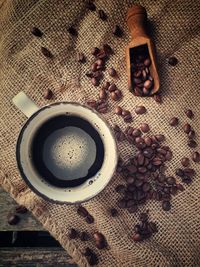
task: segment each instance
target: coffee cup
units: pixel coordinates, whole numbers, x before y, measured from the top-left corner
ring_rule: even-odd
[[[21,92],[13,98],[13,102],[28,118],[21,130],[16,145],[16,157],[18,168],[22,178],[31,189],[38,195],[47,200],[52,202],[68,204],[81,203],[94,197],[102,191],[112,178],[116,168],[118,157],[116,141],[111,128],[104,118],[100,116],[97,112],[83,105],[73,102],[62,102],[54,103],[40,108],[23,92]]]

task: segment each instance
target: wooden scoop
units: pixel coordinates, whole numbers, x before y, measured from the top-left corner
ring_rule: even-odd
[[[129,90],[133,92],[136,96],[143,96],[155,94],[159,89],[159,79],[157,70],[156,65],[155,52],[152,41],[145,31],[145,28],[147,20],[147,13],[144,7],[139,5],[135,5],[129,9],[127,15],[127,22],[132,38],[131,42],[128,45],[126,49],[126,58],[127,62],[128,78]],[[137,84],[135,84],[135,77],[133,76],[134,68],[134,60],[140,51],[144,51],[147,54],[151,61],[149,68],[150,73],[147,76],[147,80],[150,75],[150,81],[153,77],[152,83],[152,87],[148,90],[143,88],[143,85],[145,80],[144,76],[138,77],[144,81],[137,87]],[[139,94],[144,91],[143,90],[147,92],[146,93]],[[136,92],[138,88],[139,92]],[[140,70],[142,71],[143,66]],[[135,86],[137,89],[135,91]]]

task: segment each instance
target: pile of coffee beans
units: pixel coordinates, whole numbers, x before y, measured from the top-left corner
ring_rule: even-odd
[[[122,184],[118,185],[115,190],[122,196],[117,202],[118,208],[126,208],[131,213],[137,211],[138,205],[142,204],[151,199],[161,201],[163,210],[168,211],[171,207],[171,202],[172,195],[175,195],[180,189],[180,191],[184,190],[182,184],[176,182],[175,177],[165,175],[165,162],[172,160],[172,152],[168,146],[161,144],[165,139],[165,135],[160,134],[149,136],[142,136],[142,132],[140,128],[135,128],[128,126],[124,132],[129,143],[134,145],[136,149],[136,153],[126,164],[120,159],[117,170],[124,178],[126,185]],[[190,177],[194,174],[190,168],[185,169],[185,174]],[[184,183],[185,180],[181,179]]]
[[[94,219],[92,215],[90,214],[89,213],[83,206],[79,206],[77,209],[77,214],[81,216],[82,217],[84,217],[86,222],[89,224],[90,224],[94,223]]]
[[[140,46],[136,48],[133,48],[133,55],[131,51],[131,90],[135,96],[149,96],[154,85],[154,80],[151,75],[150,71],[151,61],[149,55],[148,50],[149,49],[144,46]]]
[[[15,208],[15,212],[10,212],[7,217],[7,220],[8,224],[13,225],[15,225],[19,223],[20,221],[20,217],[16,214],[23,214],[27,213],[28,210],[27,210],[25,206],[20,205]]]
[[[140,221],[140,223],[135,225],[134,230],[135,233],[132,238],[133,238],[133,241],[138,242],[149,238],[155,233],[158,231],[156,223],[153,222],[148,220],[148,214],[146,213],[141,213],[139,217]]]

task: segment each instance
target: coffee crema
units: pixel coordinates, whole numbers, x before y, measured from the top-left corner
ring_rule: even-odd
[[[101,169],[104,159],[104,145],[98,132],[87,120],[73,115],[64,114],[58,115],[46,121],[36,132],[31,145],[31,155],[33,166],[40,176],[45,180],[51,184],[58,187],[75,187],[81,185],[91,178]]]

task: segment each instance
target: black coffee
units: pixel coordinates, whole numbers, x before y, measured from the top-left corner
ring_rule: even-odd
[[[33,139],[31,151],[32,156],[32,160],[34,167],[41,177],[49,183],[58,187],[72,187],[79,186],[92,177],[99,171],[103,163],[104,157],[104,146],[99,134],[88,121],[80,117],[67,115],[60,115],[52,118],[45,122],[37,131]],[[59,150],[59,154],[56,156],[56,166],[51,154],[53,150],[57,151]],[[77,143],[73,138],[73,134],[79,133],[79,143],[77,148]],[[82,170],[91,163],[89,166],[85,175],[81,175]],[[66,165],[72,163],[72,167],[64,166],[66,160]],[[89,141],[90,147],[87,146],[87,138]],[[75,167],[82,161],[77,170]],[[82,147],[85,149],[82,152]],[[55,140],[55,142],[51,140]],[[49,152],[51,148],[51,152]],[[55,165],[53,170],[53,166]]]

